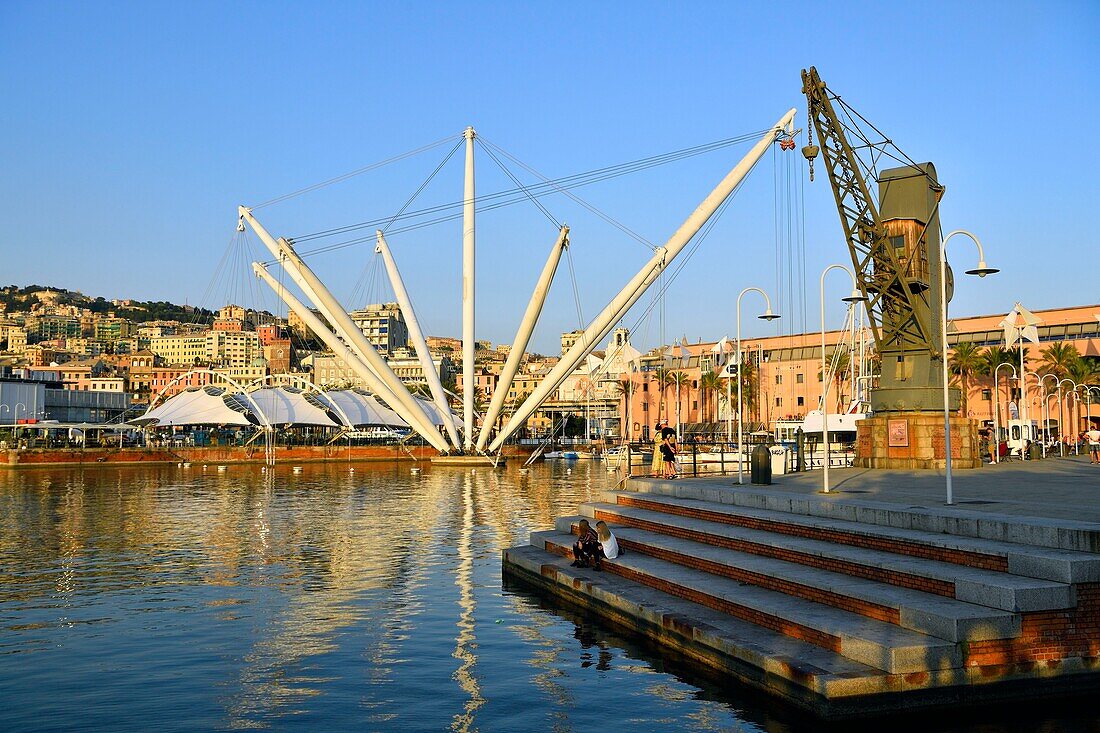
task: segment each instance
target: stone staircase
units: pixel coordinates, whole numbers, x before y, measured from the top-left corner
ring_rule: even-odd
[[[555,530],[531,533],[530,545],[504,550],[504,571],[534,583],[828,718],[916,707],[1100,688],[1100,555],[1080,548],[1096,549],[1100,525],[1008,516],[954,509],[930,509],[738,487],[692,486],[690,482],[638,482],[642,490],[616,493],[580,507],[580,516],[559,518]],[[606,520],[626,552],[597,571],[569,567],[578,520]]]

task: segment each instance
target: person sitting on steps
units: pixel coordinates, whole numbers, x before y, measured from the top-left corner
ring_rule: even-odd
[[[617,539],[604,521],[601,520],[596,523],[596,532],[598,537],[603,558],[610,559],[614,559],[623,553],[618,544]]]
[[[572,548],[574,559],[571,567],[585,568],[591,566],[598,571],[602,570],[600,562],[602,554],[597,533],[592,529],[587,519],[581,519],[578,525],[578,538]]]

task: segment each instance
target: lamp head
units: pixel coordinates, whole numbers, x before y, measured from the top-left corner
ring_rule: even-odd
[[[852,293],[848,296],[842,298],[842,302],[852,303],[867,302],[868,298],[857,289],[853,289]]]
[[[758,316],[758,318],[763,320],[770,321],[780,318],[781,316],[772,312],[771,308],[769,307],[764,314]]]
[[[1000,269],[989,267],[984,260],[980,260],[976,268],[971,270],[967,270],[965,274],[972,275],[976,275],[983,278],[988,275],[997,273]]]

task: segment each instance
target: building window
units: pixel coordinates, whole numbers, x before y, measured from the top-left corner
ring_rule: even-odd
[[[798,398],[797,396],[797,406],[804,406],[805,402],[803,396],[799,396]]]
[[[796,384],[800,384],[804,383],[804,374],[802,373],[797,373],[796,376]]]
[[[776,374],[775,377],[775,384],[780,385],[778,384],[782,384],[782,375],[780,374]]]
[[[780,397],[776,397],[775,400],[775,406],[777,407],[781,407],[782,405],[782,398]]]
[[[983,389],[981,394],[984,401],[992,401],[992,396],[991,389]]]

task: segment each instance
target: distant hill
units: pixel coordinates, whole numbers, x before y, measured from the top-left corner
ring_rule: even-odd
[[[139,322],[162,320],[172,320],[189,323],[213,323],[214,311],[162,301],[142,301],[130,300],[127,306],[117,306],[104,298],[87,296],[79,292],[56,287],[33,284],[23,287],[12,285],[0,288],[0,302],[6,306],[7,311],[29,311],[33,304],[46,301],[60,305],[73,305],[102,315],[113,310],[117,316]]]

